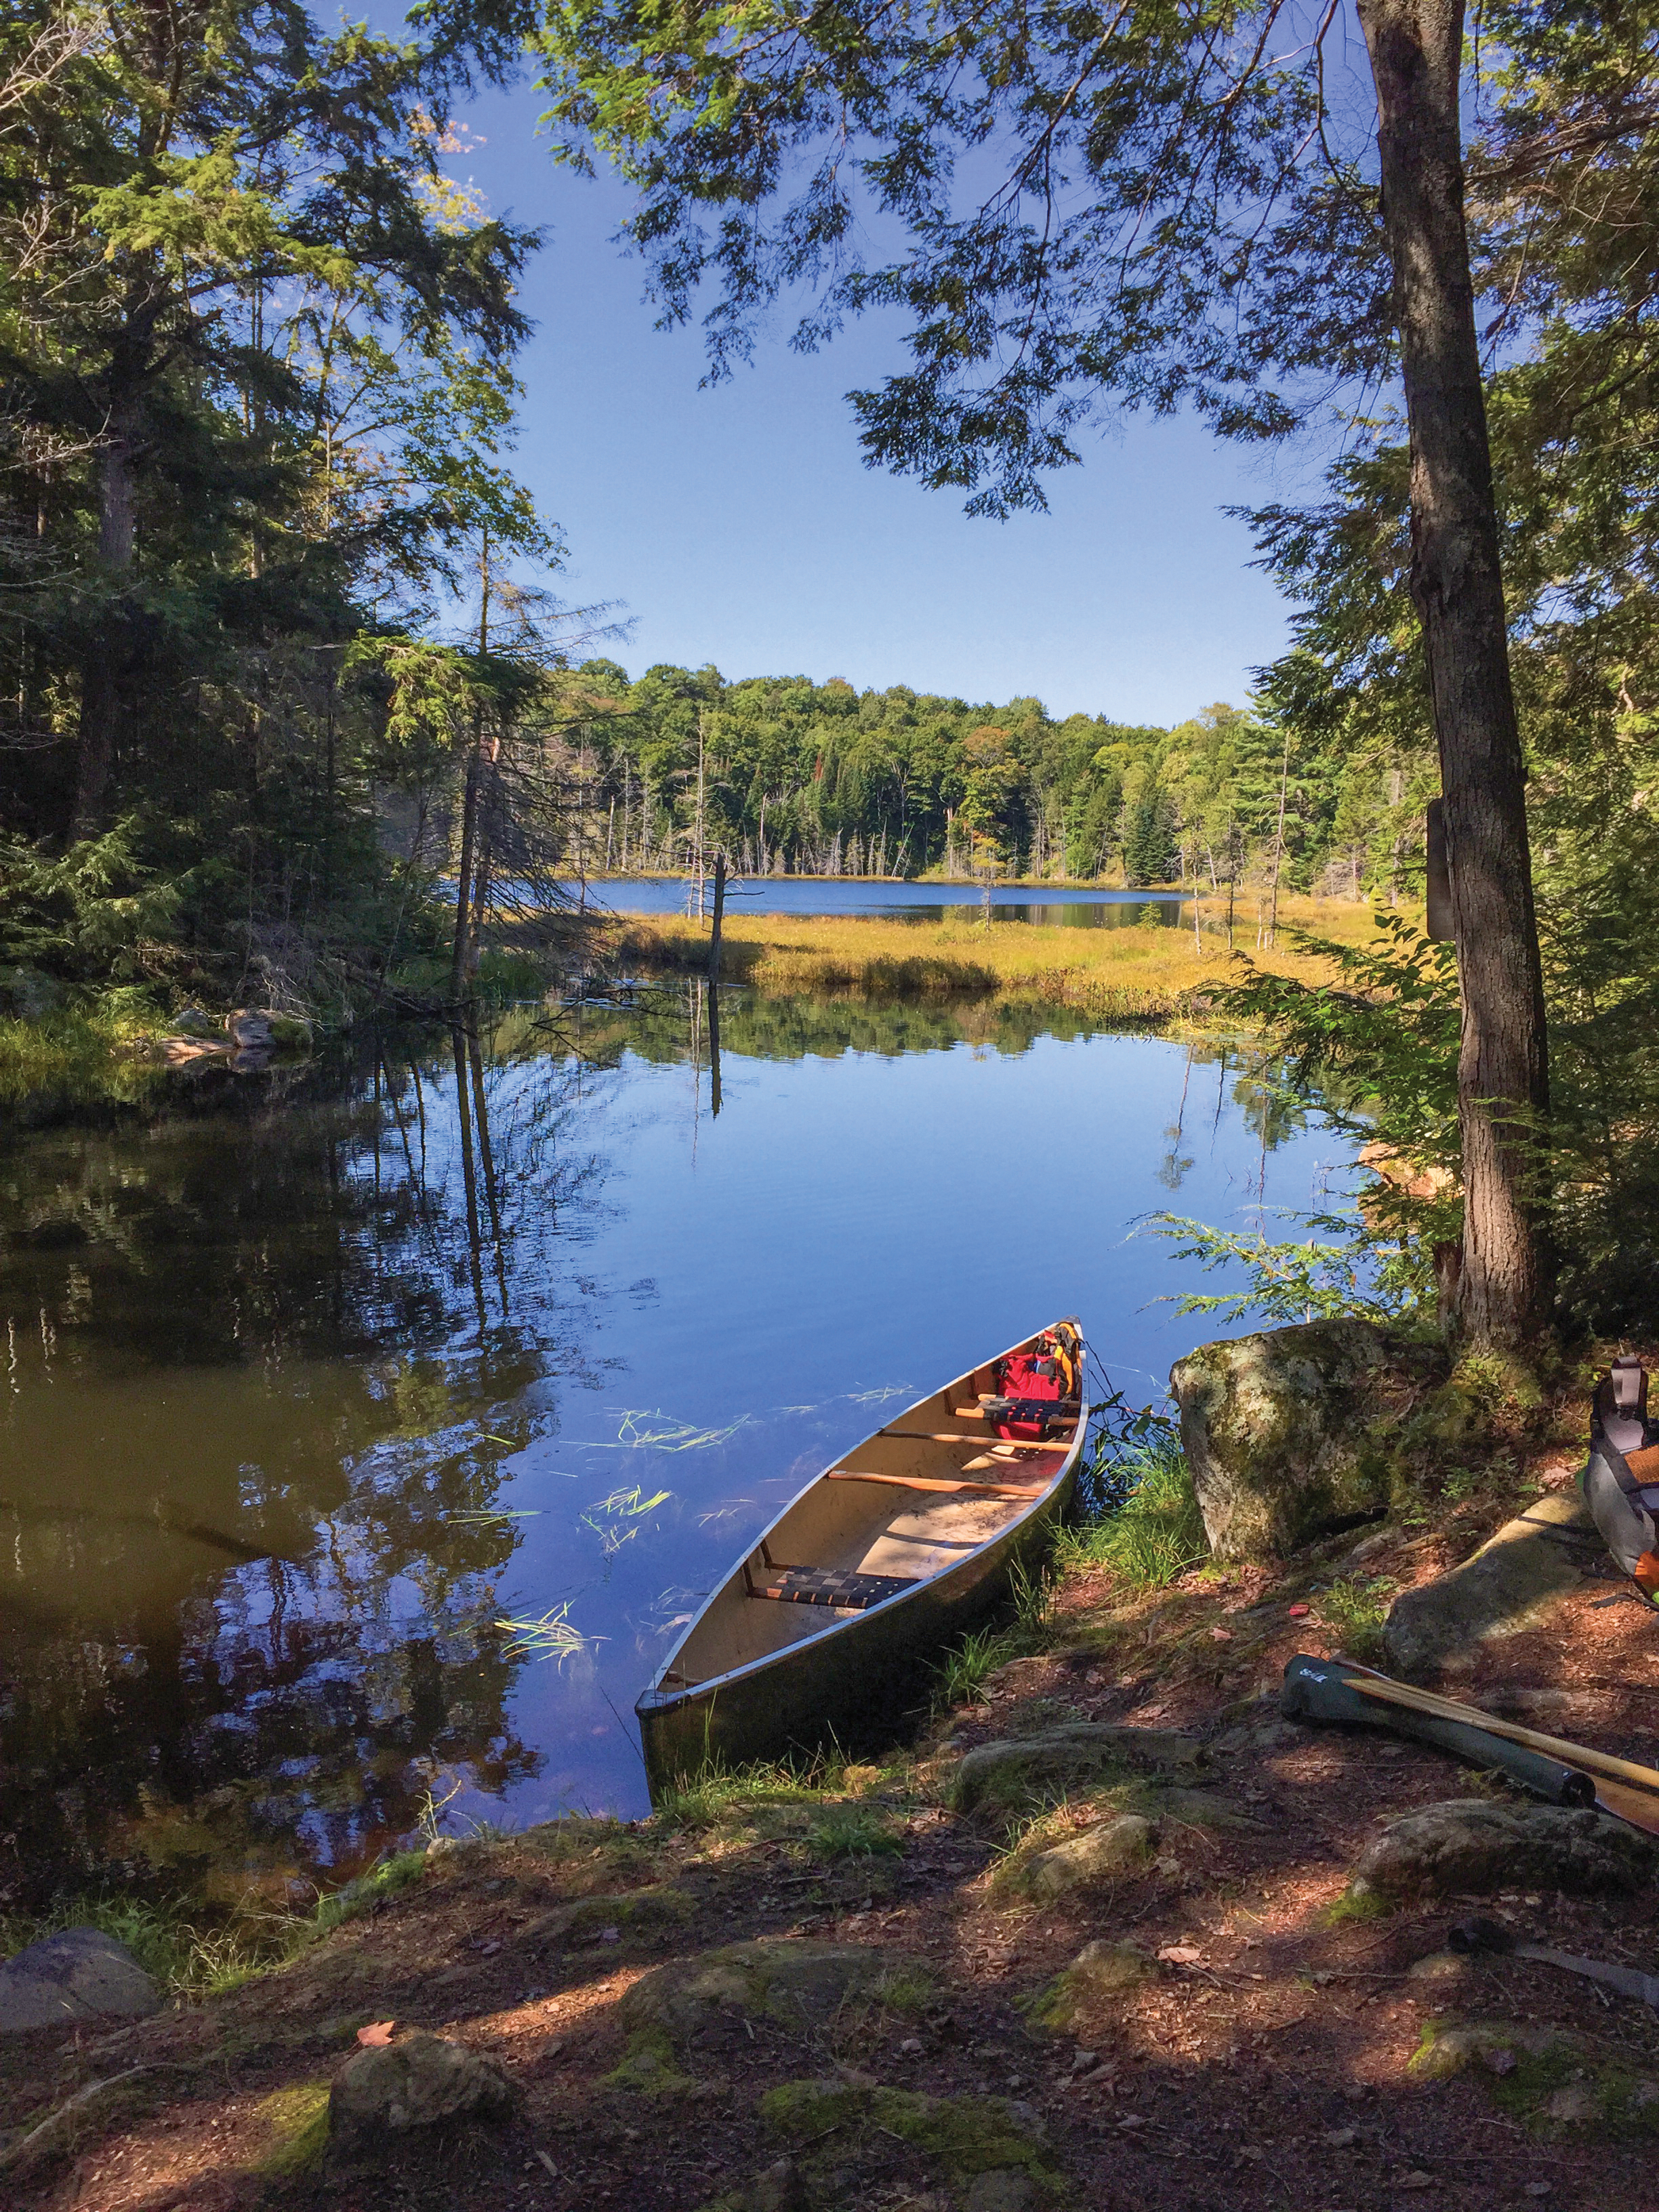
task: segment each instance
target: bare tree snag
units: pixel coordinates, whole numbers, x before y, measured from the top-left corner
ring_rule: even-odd
[[[70,833],[71,844],[95,836],[104,826],[105,801],[123,702],[122,676],[125,641],[113,625],[93,644],[83,665],[77,746],[76,787]],[[135,550],[135,491],[132,443],[125,423],[112,422],[100,448],[96,465],[99,506],[99,560],[107,579],[117,585],[131,574]]]

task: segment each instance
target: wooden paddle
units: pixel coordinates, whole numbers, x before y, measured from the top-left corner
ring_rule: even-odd
[[[1479,1728],[1595,1775],[1606,1776],[1644,1791],[1659,1793],[1659,1771],[1504,1721],[1475,1707],[1401,1684],[1340,1658],[1346,1686],[1384,1702]]]
[[[1596,1805],[1611,1814],[1659,1837],[1659,1802],[1643,1790],[1604,1779],[1595,1780]]]

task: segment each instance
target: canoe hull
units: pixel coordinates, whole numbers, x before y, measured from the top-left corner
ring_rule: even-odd
[[[1041,1549],[1046,1532],[1063,1513],[1074,1491],[1082,1441],[1079,1434],[1060,1476],[1029,1513],[961,1564],[876,1607],[839,1622],[832,1630],[709,1683],[676,1692],[653,1688],[636,1705],[651,1798],[713,1761],[729,1766],[820,1751],[833,1744],[847,1753],[876,1747],[925,1700],[930,1669],[957,1638],[985,1625],[1008,1596],[1013,1568]]]

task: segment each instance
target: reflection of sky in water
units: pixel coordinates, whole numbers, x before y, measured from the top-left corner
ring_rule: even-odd
[[[0,1450],[0,1747],[30,1796],[19,1852],[119,1847],[252,1875],[353,1860],[454,1790],[448,1813],[526,1821],[569,1808],[645,1804],[630,1705],[672,1633],[746,1540],[805,1480],[897,1406],[1063,1312],[1077,1311],[1113,1377],[1137,1403],[1158,1394],[1171,1358],[1213,1329],[1158,1302],[1191,1279],[1132,1224],[1158,1206],[1239,1226],[1255,1204],[1307,1205],[1342,1152],[1328,1133],[1292,1130],[1266,1152],[1224,1063],[1151,1036],[996,1030],[973,1042],[951,1013],[724,999],[721,1114],[710,1117],[706,1026],[691,994],[664,994],[653,1013],[584,1015],[586,1063],[546,1050],[523,1017],[506,1024],[475,1073],[439,1054],[277,1095],[243,1088],[228,1110],[18,1139],[0,1176],[0,1310],[10,1334]],[[538,1658],[496,1623],[540,1620],[576,1648]]]
[[[970,882],[757,878],[732,878],[728,891],[729,911],[734,919],[750,913],[819,917],[848,915],[939,922],[948,917],[969,921],[988,902],[994,920],[1049,927],[1122,927],[1146,924],[1176,927],[1190,921],[1190,908],[1176,894],[1058,888],[1045,892],[1012,884],[988,887]],[[671,878],[607,879],[566,887],[589,903],[617,912],[655,914],[685,912],[696,896],[695,884]]]

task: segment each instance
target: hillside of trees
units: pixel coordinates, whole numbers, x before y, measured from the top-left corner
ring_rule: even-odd
[[[902,876],[938,870],[1148,884],[1191,881],[1212,888],[1278,873],[1289,888],[1396,899],[1421,879],[1425,774],[1402,748],[1368,748],[1351,767],[1322,758],[1282,720],[1219,703],[1170,730],[1078,714],[1056,721],[1034,697],[985,706],[896,687],[860,692],[842,679],[755,678],[726,683],[715,671],[656,666],[632,683],[613,661],[587,661],[570,688],[592,700],[576,742],[580,805],[571,812],[572,861],[589,870],[696,868],[720,849],[742,872]]]

